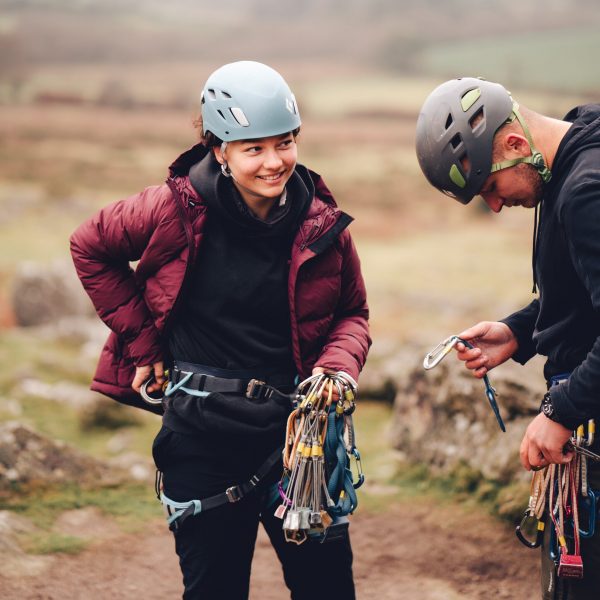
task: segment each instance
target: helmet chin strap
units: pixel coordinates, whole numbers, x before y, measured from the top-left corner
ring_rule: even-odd
[[[518,104],[515,102],[513,106],[511,122],[516,117],[522,128],[531,150],[530,156],[508,160],[493,164],[489,173],[493,173],[504,169],[509,168],[521,163],[530,164],[537,170],[544,184],[548,183],[551,179],[552,175],[551,171],[546,164],[543,155],[534,146],[527,124],[518,111]]]

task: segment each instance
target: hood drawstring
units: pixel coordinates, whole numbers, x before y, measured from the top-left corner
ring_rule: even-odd
[[[534,222],[532,249],[532,274],[533,280],[532,293],[538,293],[537,285],[536,262],[539,239],[541,219],[542,199],[540,202],[535,205]]]

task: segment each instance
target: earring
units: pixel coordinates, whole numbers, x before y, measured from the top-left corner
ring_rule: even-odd
[[[226,162],[222,163],[221,164],[221,171],[224,176],[228,178],[231,176],[231,173]]]

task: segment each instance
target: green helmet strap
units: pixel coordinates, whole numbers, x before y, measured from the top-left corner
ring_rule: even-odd
[[[548,183],[552,177],[552,173],[546,164],[542,154],[534,147],[533,141],[526,123],[518,111],[518,104],[514,102],[511,121],[516,117],[523,130],[530,147],[532,153],[530,156],[508,160],[493,164],[490,170],[490,174],[504,169],[509,168],[521,163],[531,164],[538,172],[543,182]]]

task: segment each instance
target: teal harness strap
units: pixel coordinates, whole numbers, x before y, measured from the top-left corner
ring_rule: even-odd
[[[184,384],[188,382],[193,376],[193,372],[189,372],[178,382],[174,385],[172,381],[169,381],[168,385],[164,393],[164,396],[167,397],[171,395],[178,390],[182,389],[181,390],[190,395],[200,397],[204,397],[208,396],[212,392],[195,390],[188,388],[184,387]]]
[[[202,504],[201,500],[192,500],[185,502],[176,502],[170,499],[161,491],[159,500],[167,507],[170,516],[168,517],[167,522],[169,526],[178,519],[182,517],[186,512],[186,516],[194,515],[194,516],[200,513],[202,509]],[[172,508],[175,512],[171,513]]]

